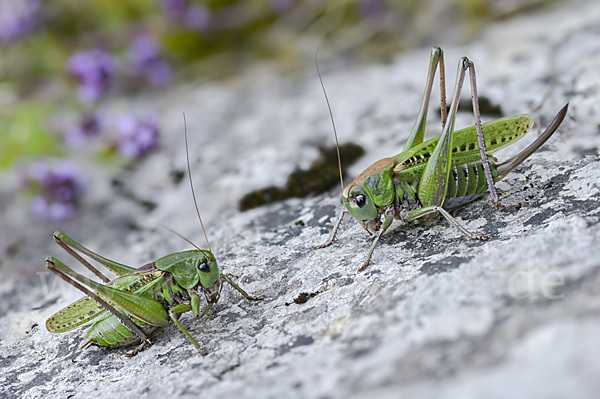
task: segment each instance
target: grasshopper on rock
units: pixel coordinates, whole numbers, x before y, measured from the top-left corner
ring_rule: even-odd
[[[87,295],[53,315],[45,323],[49,332],[62,333],[87,324],[94,323],[86,334],[87,340],[81,348],[92,346],[121,347],[140,344],[133,352],[125,355],[133,356],[145,347],[151,345],[150,336],[162,327],[174,323],[203,356],[207,353],[178,320],[182,313],[191,311],[195,317],[203,316],[218,301],[224,283],[228,283],[249,301],[263,298],[250,296],[232,280],[232,276],[219,273],[216,259],[210,250],[202,250],[190,242],[196,249],[170,254],[136,269],[98,255],[57,230],[54,234],[54,241],[102,280],[100,283],[85,277],[69,268],[56,258],[50,257],[45,260],[47,268]],[[86,255],[118,275],[111,281],[79,254]],[[196,202],[191,176],[186,132],[186,150],[189,178],[197,214],[206,237]],[[207,305],[201,310],[200,295],[204,295]]]
[[[533,117],[524,114],[510,116],[481,124],[474,65],[467,57],[460,58],[454,91],[449,111],[446,116],[445,78],[443,53],[440,47],[434,47],[431,54],[424,95],[416,121],[402,152],[392,157],[379,160],[365,170],[342,190],[342,201],[345,206],[333,228],[328,240],[315,248],[327,247],[332,244],[345,214],[350,213],[374,239],[363,264],[358,271],[363,271],[369,264],[375,247],[395,218],[407,223],[416,220],[428,220],[440,214],[470,239],[488,240],[492,235],[478,235],[470,232],[457,221],[449,212],[478,198],[487,190],[495,207],[499,209],[527,205],[529,203],[505,204],[500,201],[494,183],[502,179],[544,144],[559,127],[566,115],[568,104],[561,109],[547,129],[530,145],[520,153],[501,163],[490,154],[522,138],[533,126]],[[435,74],[439,65],[440,79],[442,135],[423,142],[428,108]],[[469,75],[475,126],[455,131],[454,127],[460,94],[467,70]]]

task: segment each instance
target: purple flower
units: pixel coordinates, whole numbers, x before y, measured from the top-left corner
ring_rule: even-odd
[[[101,128],[101,123],[100,119],[97,115],[93,114],[89,114],[85,113],[81,118],[79,122],[76,126],[66,133],[65,139],[70,146],[75,147],[79,147],[84,142],[88,139],[99,135]]]
[[[72,217],[75,213],[77,205],[83,191],[84,186],[82,177],[75,166],[71,163],[64,161],[56,164],[52,167],[44,162],[37,162],[30,165],[27,174],[23,180],[23,188],[28,189],[35,194],[32,204],[32,208],[35,216],[42,219],[59,220],[63,220]]]
[[[26,35],[35,29],[39,22],[38,13],[40,5],[38,0],[0,0],[0,41],[7,43]]]
[[[189,7],[189,0],[161,0],[161,7],[166,14],[175,19],[180,19],[184,18],[187,11]]]
[[[360,6],[361,13],[367,16],[378,17],[385,15],[385,6],[383,0],[362,0]]]
[[[270,0],[270,5],[273,10],[277,13],[279,14],[283,14],[290,10],[294,5],[295,1],[296,0]]]
[[[171,82],[172,74],[171,69],[167,63],[162,57],[160,44],[152,35],[145,35],[137,38],[132,42],[130,50],[130,57],[134,74],[145,76],[148,81],[154,86],[164,86]]]
[[[72,55],[68,61],[67,68],[69,73],[80,83],[79,92],[80,101],[88,103],[96,101],[108,88],[116,69],[116,61],[112,55],[100,49],[79,52]]]
[[[116,129],[119,135],[116,141],[115,146],[118,152],[123,156],[130,159],[136,159],[145,155],[149,152],[158,148],[160,143],[159,140],[159,128],[156,118],[149,118],[145,120],[141,120],[131,116],[123,116],[117,120]]]
[[[206,7],[198,4],[190,5],[189,0],[161,0],[161,7],[166,14],[173,19],[184,23],[189,28],[193,30],[199,31],[207,29],[210,23],[211,15],[210,10]]]
[[[191,29],[197,31],[206,30],[209,26],[211,17],[210,10],[204,6],[198,5],[194,5],[189,8],[184,19],[185,24]]]

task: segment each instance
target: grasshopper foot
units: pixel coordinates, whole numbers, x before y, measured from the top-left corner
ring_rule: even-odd
[[[493,238],[493,234],[481,235],[472,234],[469,238],[474,240],[487,241],[492,238]]]
[[[209,355],[207,351],[200,347],[197,348],[197,349],[199,353],[203,356]]]
[[[370,263],[370,258],[366,260],[363,264],[357,271],[357,273],[364,271],[369,265]]]
[[[122,353],[117,356],[121,357],[123,356],[129,358],[133,357],[147,347],[151,347],[152,343],[149,339],[145,339],[134,351]]]
[[[538,205],[538,202],[534,200],[535,201],[525,201],[505,204],[500,201],[494,204],[498,211],[499,210],[503,210],[515,208],[519,209],[520,207],[534,206]]]

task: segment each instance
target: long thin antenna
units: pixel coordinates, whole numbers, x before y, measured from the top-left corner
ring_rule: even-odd
[[[191,190],[196,211],[199,220],[210,252],[212,251],[201,217],[197,203],[196,198],[195,192],[193,184],[190,163],[189,150],[187,134],[187,125],[185,113],[183,113],[184,125],[185,144],[187,163],[188,174]]]
[[[206,256],[207,256],[207,251],[200,248],[190,240],[184,236],[172,229],[164,225],[159,225],[163,228],[176,235],[180,238],[184,240],[201,252]]]
[[[339,145],[336,127],[330,104],[324,85],[320,71],[318,63],[318,54],[320,49],[320,45],[316,52],[315,61],[317,70],[320,82],[327,104],[331,120],[333,127],[336,144],[336,148],[338,160],[338,166],[340,178],[340,183],[342,192],[344,188],[343,183],[341,160]]]

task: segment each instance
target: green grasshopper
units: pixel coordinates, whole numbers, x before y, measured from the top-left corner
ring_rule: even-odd
[[[434,47],[431,53],[425,91],[416,121],[402,152],[396,156],[379,160],[365,170],[352,182],[342,189],[342,201],[345,206],[333,228],[328,240],[315,248],[323,248],[332,244],[345,214],[350,213],[372,237],[377,232],[363,264],[358,271],[363,271],[369,264],[375,248],[381,237],[391,225],[394,218],[406,223],[417,220],[428,220],[440,214],[470,239],[488,240],[492,235],[477,235],[470,232],[457,221],[449,212],[476,199],[489,189],[492,202],[497,209],[527,205],[529,203],[503,204],[498,197],[494,183],[501,180],[545,143],[561,124],[567,113],[568,104],[563,107],[543,134],[524,150],[506,161],[498,163],[496,158],[488,155],[522,138],[533,126],[533,117],[524,114],[510,116],[481,124],[474,65],[467,57],[460,58],[452,101],[448,113],[450,119],[447,123],[444,62],[442,48]],[[435,74],[439,64],[442,130],[442,135],[423,142],[428,108]],[[467,70],[469,74],[475,126],[455,131],[454,127],[460,94]],[[334,123],[334,133],[337,141],[337,134]]]
[[[54,233],[54,241],[101,279],[103,283],[96,282],[72,270],[54,257],[46,258],[46,265],[48,269],[87,295],[53,315],[45,323],[49,332],[60,333],[94,322],[86,335],[87,339],[81,349],[91,346],[122,347],[141,343],[135,351],[125,355],[132,356],[151,344],[149,337],[159,329],[173,322],[203,356],[207,353],[178,320],[182,313],[190,311],[196,317],[203,316],[218,302],[224,283],[228,283],[249,301],[263,298],[250,296],[232,280],[232,276],[219,273],[216,260],[210,249],[195,198],[192,182],[186,131],[186,149],[188,174],[198,217],[210,250],[200,249],[190,242],[196,249],[170,254],[136,269],[100,256],[58,231]],[[96,261],[118,275],[111,281],[93,266],[76,251]],[[200,303],[200,294],[204,295],[207,305],[201,310]]]

